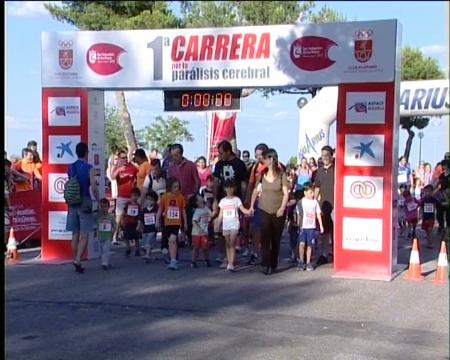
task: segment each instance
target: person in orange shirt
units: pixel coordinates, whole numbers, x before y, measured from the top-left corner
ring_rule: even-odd
[[[148,160],[144,149],[137,149],[134,154],[134,162],[138,165],[137,182],[137,186],[140,191],[141,195],[141,199],[143,199],[148,189],[148,184],[144,184],[146,179],[150,173],[151,169],[151,166]]]
[[[169,240],[169,252],[171,261],[167,268],[173,270],[178,270],[177,259],[178,243],[177,245],[178,234],[182,225],[185,233],[187,229],[186,205],[184,197],[180,191],[181,188],[179,179],[173,178],[169,178],[167,181],[168,186],[167,187],[168,192],[163,195],[160,201],[160,206],[157,215],[157,228],[161,230],[161,216],[164,215],[163,237],[166,236]]]
[[[15,187],[15,191],[26,191],[34,189],[34,185],[35,178],[42,182],[42,177],[38,168],[38,166],[34,161],[34,155],[31,149],[26,148],[22,150],[23,155],[23,159],[14,164],[13,169],[26,176],[29,179],[22,181],[16,182]]]

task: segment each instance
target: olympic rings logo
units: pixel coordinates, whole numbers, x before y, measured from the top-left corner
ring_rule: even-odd
[[[357,199],[369,199],[373,197],[375,195],[376,191],[376,187],[374,183],[370,181],[356,181],[351,184],[350,188],[350,192],[353,197]]]
[[[359,39],[368,39],[372,36],[373,32],[373,30],[369,30],[371,29],[367,30],[357,30],[355,33],[356,38]]]
[[[71,48],[73,45],[73,41],[71,40],[60,40],[59,42],[58,40],[58,45],[62,48]]]

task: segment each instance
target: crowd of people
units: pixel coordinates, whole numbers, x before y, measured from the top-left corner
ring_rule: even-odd
[[[143,256],[146,263],[153,261],[153,249],[158,248],[167,256],[168,269],[177,270],[180,248],[190,247],[192,251],[191,268],[198,268],[200,253],[206,266],[211,266],[209,251],[214,245],[220,255],[215,259],[223,269],[234,271],[237,264],[236,252],[246,259],[248,264],[261,264],[263,272],[268,275],[277,272],[281,238],[285,228],[290,240],[290,260],[297,265],[299,271],[313,271],[315,267],[333,260],[333,220],[335,169],[334,151],[329,145],[322,148],[320,158],[300,159],[299,163],[286,166],[279,161],[276,150],[263,143],[256,145],[253,160],[248,150],[234,152],[229,141],[222,141],[218,146],[218,157],[210,165],[205,157],[201,156],[194,163],[184,157],[184,150],[181,144],[169,145],[162,155],[154,148],[148,156],[144,149],[138,149],[132,154],[120,149],[110,156],[107,167],[107,197],[100,199],[92,165],[88,164],[88,146],[84,142],[76,145],[78,160],[69,166],[69,179],[76,178],[75,188],[80,194],[68,200],[67,230],[73,232],[72,245],[75,271],[82,273],[81,257],[86,247],[89,233],[95,230],[102,247],[102,267],[106,270],[111,267],[109,256],[111,243],[116,245],[122,242],[126,245],[125,255]],[[412,170],[404,156],[399,160],[398,175],[398,214],[400,235],[416,236],[416,226],[421,224],[426,233],[427,247],[433,247],[432,232],[437,218],[439,234],[450,222],[449,199],[449,173],[450,153],[446,153],[444,160],[438,163],[433,170],[429,163],[420,163],[418,169]],[[13,163],[5,158],[5,199],[7,208],[7,194],[14,191],[39,190],[42,177],[42,165],[35,141],[30,141],[22,153],[22,158]],[[92,197],[98,202],[98,209],[93,209]]]

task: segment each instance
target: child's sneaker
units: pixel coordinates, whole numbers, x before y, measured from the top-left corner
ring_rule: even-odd
[[[244,252],[242,253],[242,257],[248,257],[250,254],[250,252],[248,248],[245,248]]]
[[[219,267],[220,269],[224,269],[228,267],[228,263],[227,260],[224,260]]]
[[[167,255],[168,254],[168,250],[165,248],[164,247],[161,251],[161,252],[163,255]]]
[[[234,269],[234,265],[230,264],[228,264],[226,268],[228,271],[233,272],[234,272],[235,268]]]
[[[306,266],[306,270],[309,271],[314,271],[314,266],[310,263],[309,262]]]
[[[198,268],[198,266],[196,262],[191,262],[190,267],[193,268]]]
[[[177,261],[172,260],[172,262],[171,260],[168,266],[168,269],[173,270],[178,270],[178,266],[176,262]]]
[[[297,267],[297,271],[303,271],[307,268],[306,267],[305,263],[301,262],[299,262]]]
[[[205,260],[206,264],[207,267],[211,267],[211,264],[209,260]]]

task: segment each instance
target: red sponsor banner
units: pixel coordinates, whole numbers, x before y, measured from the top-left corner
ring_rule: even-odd
[[[8,234],[11,226],[13,227],[16,240],[19,242],[30,239],[40,239],[41,233],[40,226],[41,228],[41,192],[33,190],[25,191],[15,192],[10,194],[10,210],[8,219],[5,215],[5,240],[6,242],[9,236]]]
[[[210,160],[212,160],[218,156],[218,150],[217,146],[221,141],[226,140],[230,141],[231,143],[236,142],[236,130],[235,132],[236,112],[214,112],[212,115],[211,129],[210,138]]]

